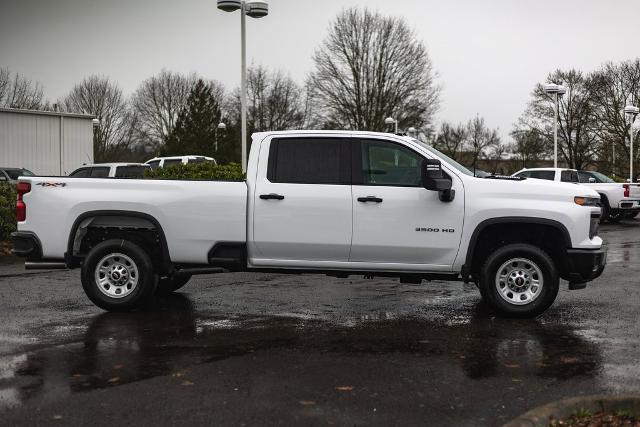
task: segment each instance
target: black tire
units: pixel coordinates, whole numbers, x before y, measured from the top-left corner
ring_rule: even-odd
[[[610,209],[609,205],[607,200],[602,200],[601,205],[601,215],[600,222],[603,223],[605,222],[609,219]]]
[[[552,305],[556,298],[559,287],[559,276],[558,271],[553,261],[546,252],[535,246],[528,244],[511,244],[499,248],[488,257],[481,270],[480,277],[481,294],[490,308],[503,317],[530,318],[536,317]],[[499,269],[510,260],[520,260],[512,265],[507,265],[502,271],[507,273],[512,269],[509,278],[514,274],[515,280],[520,282],[510,282],[514,286],[524,286],[530,289],[538,289],[530,302],[526,302],[526,298],[522,300],[517,298],[521,293],[510,291],[509,283],[497,277]],[[542,286],[538,287],[529,284],[529,280],[539,280],[538,273],[530,273],[538,270],[542,276]],[[498,289],[500,287],[505,290],[503,297]],[[514,302],[507,301],[510,297]]]
[[[179,275],[177,276],[163,277],[159,279],[158,284],[155,294],[164,295],[174,292],[179,289],[186,285],[192,276],[190,275]]]
[[[108,311],[129,311],[137,309],[147,304],[154,294],[156,287],[157,279],[152,262],[148,254],[136,244],[126,240],[113,239],[102,242],[91,249],[84,261],[81,273],[81,279],[84,291],[90,300],[99,307]],[[116,280],[112,278],[113,268],[118,268],[125,271],[117,277],[127,276],[130,282],[114,285],[110,284]],[[98,281],[100,276],[108,277],[102,273],[106,270],[111,272],[107,279],[108,283]],[[121,291],[116,295],[119,287]],[[102,262],[101,266],[97,265]],[[102,271],[98,270],[102,267]]]

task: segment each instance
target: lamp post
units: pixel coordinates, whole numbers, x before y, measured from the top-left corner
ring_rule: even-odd
[[[624,109],[625,115],[629,116],[630,151],[630,183],[634,183],[633,166],[633,159],[634,161],[633,154],[633,125],[635,121],[636,116],[640,113],[640,108],[631,105],[627,105]]]
[[[260,18],[268,15],[268,4],[266,1],[254,0],[217,0],[217,5],[218,9],[228,12],[233,12],[240,9],[241,15],[241,115],[241,124],[242,170],[246,173],[247,165],[247,122],[246,124],[247,108],[246,77],[246,20],[245,15],[254,18]]]
[[[395,127],[395,132],[393,133],[397,134],[398,132],[398,121],[395,119],[391,117],[387,117],[384,122],[385,122],[385,125],[394,125]]]
[[[226,125],[225,123],[221,121],[217,126],[217,128],[219,132],[223,132],[226,131]],[[215,151],[217,155],[218,147],[218,132],[216,133],[215,144]]]
[[[562,86],[555,84],[546,84],[544,88],[545,93],[554,95],[554,118],[553,122],[554,136],[554,168],[558,167],[557,157],[558,159],[558,130],[559,108],[559,98],[566,93],[566,89]]]

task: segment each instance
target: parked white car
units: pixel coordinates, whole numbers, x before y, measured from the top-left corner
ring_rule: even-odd
[[[513,176],[542,179],[561,182],[576,183],[591,188],[599,193],[601,200],[602,216],[602,220],[607,220],[611,222],[616,222],[625,217],[632,217],[636,215],[640,212],[640,184],[618,183],[605,175],[598,172],[563,168],[530,168],[516,172]]]
[[[211,157],[204,156],[188,155],[183,156],[161,157],[152,158],[145,163],[153,169],[162,168],[182,164],[205,163],[209,162],[215,164],[217,163],[215,159]]]
[[[28,268],[82,268],[81,279],[86,295],[97,305],[108,310],[130,310],[141,306],[159,289],[166,292],[182,287],[193,274],[233,271],[286,271],[292,273],[321,273],[341,277],[352,275],[399,277],[402,282],[419,283],[423,280],[458,280],[475,283],[490,307],[504,316],[533,317],[545,311],[557,297],[561,278],[569,282],[569,289],[580,289],[603,272],[607,254],[597,233],[600,213],[598,193],[584,186],[508,177],[475,178],[469,170],[428,145],[410,137],[384,133],[337,131],[285,131],[253,134],[246,182],[147,180],[108,180],[57,178],[21,178],[18,184],[17,218],[19,231],[13,234],[14,254],[26,257]]]
[[[102,163],[100,164],[91,164],[82,166],[69,174],[69,177],[78,178],[107,178],[140,179],[144,178],[144,171],[152,168],[148,165],[140,163]]]

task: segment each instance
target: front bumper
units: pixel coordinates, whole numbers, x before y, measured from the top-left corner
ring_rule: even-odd
[[[607,251],[605,247],[593,250],[589,249],[567,249],[567,262],[565,274],[563,278],[567,280],[571,283],[584,283],[593,280],[601,275],[606,265]]]
[[[15,232],[11,234],[12,246],[12,253],[17,256],[25,258],[29,261],[38,261],[42,259],[42,247],[39,239],[33,232]]]

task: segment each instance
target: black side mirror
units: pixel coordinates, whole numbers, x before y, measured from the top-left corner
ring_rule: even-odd
[[[440,161],[435,159],[424,159],[422,166],[422,180],[424,188],[431,191],[439,191],[439,199],[444,202],[448,202],[453,201],[456,191],[451,189],[452,181],[444,175]]]

